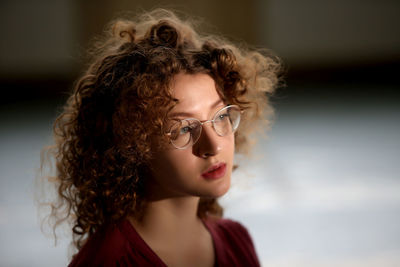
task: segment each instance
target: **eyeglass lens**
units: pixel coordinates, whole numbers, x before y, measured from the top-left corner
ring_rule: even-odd
[[[181,120],[174,124],[171,129],[171,143],[177,148],[183,149],[197,142],[201,134],[202,128],[202,124],[198,119],[187,119]],[[216,113],[212,121],[213,127],[216,133],[220,136],[224,136],[228,134],[232,133],[237,129],[240,122],[240,109],[236,106],[227,106]]]

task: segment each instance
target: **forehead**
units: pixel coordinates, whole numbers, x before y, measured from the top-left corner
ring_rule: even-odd
[[[172,93],[173,97],[177,99],[178,103],[174,110],[186,109],[195,110],[200,110],[208,107],[217,101],[222,99],[221,98],[216,89],[215,82],[212,77],[206,74],[202,73],[194,74],[190,74],[180,73],[175,76],[172,82]]]

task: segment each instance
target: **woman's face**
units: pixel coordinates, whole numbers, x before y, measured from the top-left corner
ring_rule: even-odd
[[[195,144],[184,149],[176,149],[174,146],[170,145],[163,149],[157,149],[151,162],[152,178],[149,188],[153,198],[162,198],[186,196],[213,197],[219,197],[226,193],[230,186],[230,180],[233,163],[234,149],[234,134],[229,134],[222,137],[217,134],[212,127],[212,123],[205,123],[202,127],[202,131],[198,140]],[[178,119],[195,118],[201,121],[209,120],[213,119],[215,113],[225,106],[216,89],[214,81],[208,74],[184,74],[182,73],[175,76],[172,85],[173,96],[179,101],[170,114],[171,119]]]

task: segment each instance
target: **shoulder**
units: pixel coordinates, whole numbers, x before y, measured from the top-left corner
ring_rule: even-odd
[[[211,218],[207,219],[207,225],[210,227],[219,234],[224,236],[227,237],[235,238],[236,237],[242,239],[240,240],[247,239],[251,242],[251,238],[247,228],[240,223],[236,221],[230,219],[220,218]]]
[[[118,261],[123,254],[126,249],[128,241],[120,230],[119,224],[109,224],[111,225],[106,225],[97,230],[87,241],[84,245],[74,257],[69,267],[82,266],[92,266],[113,265],[110,263]]]
[[[165,266],[160,260],[143,241],[129,221],[125,219],[113,224],[107,225],[101,228],[92,235],[87,242],[74,257],[69,267],[92,266]]]
[[[218,260],[221,265],[241,266],[245,264],[252,266],[260,266],[255,248],[251,237],[246,227],[236,221],[228,219],[206,218],[205,223],[213,238]]]

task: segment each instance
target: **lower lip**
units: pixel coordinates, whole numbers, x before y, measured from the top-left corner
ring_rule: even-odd
[[[210,172],[209,172],[202,174],[202,177],[206,179],[218,179],[224,176],[226,172],[226,164],[224,164],[222,165],[216,169]]]

